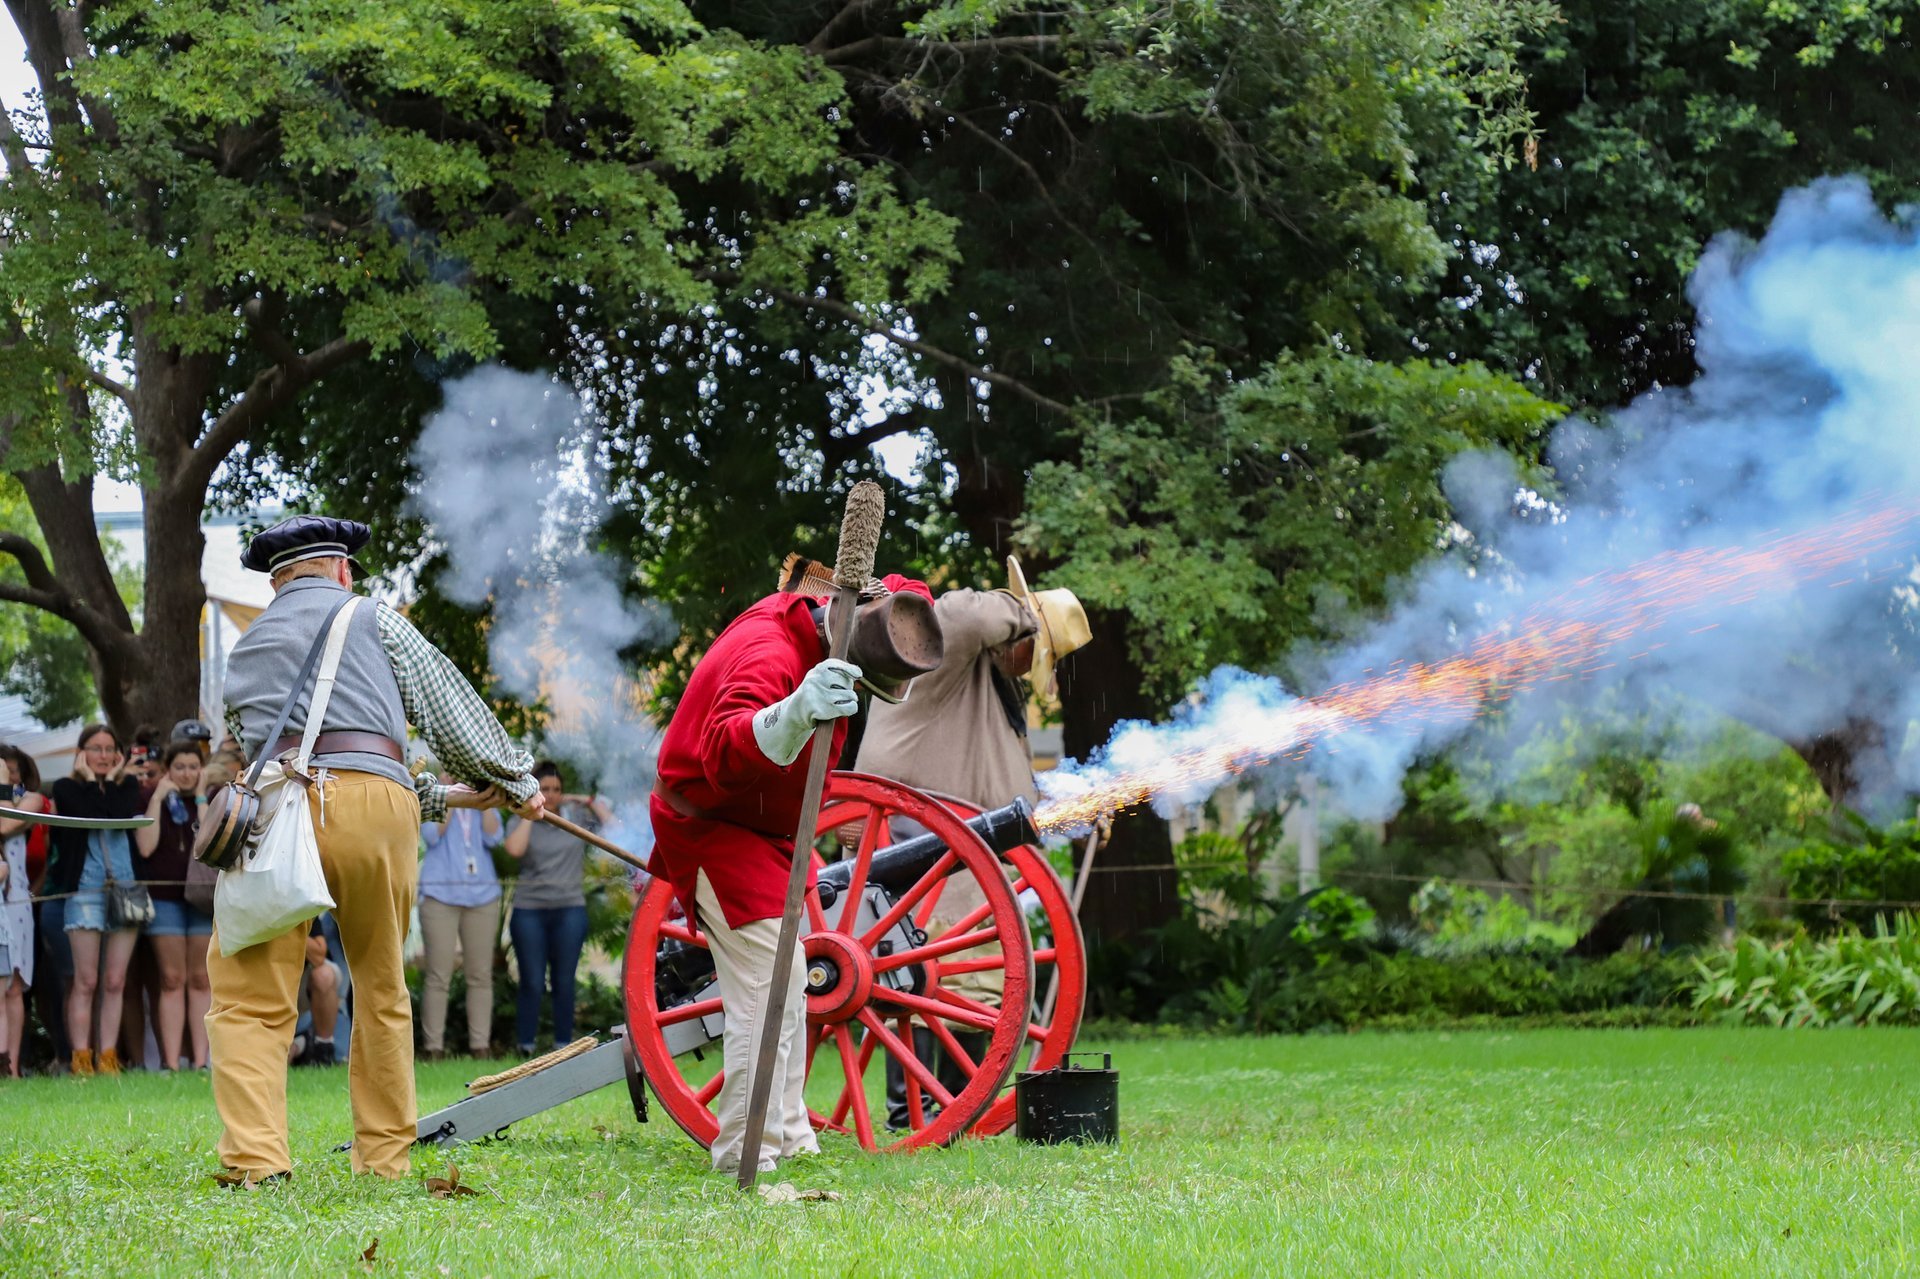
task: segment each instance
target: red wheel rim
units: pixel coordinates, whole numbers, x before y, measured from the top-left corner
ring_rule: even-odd
[[[1084,1009],[1087,971],[1083,933],[1071,905],[1070,893],[1040,848],[1025,844],[1004,855],[1015,871],[1014,893],[1031,889],[1038,897],[1047,921],[1049,940],[1035,949],[1034,1018],[1039,1016],[1052,973],[1058,984],[1051,1023],[1044,1025],[1031,1019],[1026,1034],[1033,1051],[1020,1070],[1043,1071],[1061,1065],[1076,1039]],[[1007,1130],[1015,1119],[1014,1096],[1009,1086],[972,1127],[972,1136],[992,1136]],[[979,815],[980,807],[944,794],[937,799],[965,821]]]
[[[823,911],[817,891],[809,891],[803,941],[810,959],[831,958],[840,972],[834,987],[810,995],[806,1039],[811,1097],[825,1100],[814,1067],[840,1083],[824,1111],[813,1111],[815,1128],[848,1134],[865,1149],[895,1151],[946,1144],[969,1130],[995,1105],[1027,1037],[1027,1013],[1033,990],[1033,951],[1013,888],[996,858],[951,809],[916,791],[878,777],[839,772],[831,776],[818,828],[822,834],[864,822],[862,836],[847,855],[855,862],[849,890]],[[718,997],[659,1007],[659,946],[668,940],[704,947],[704,939],[692,920],[669,918],[674,902],[671,887],[656,878],[641,897],[630,928],[623,979],[630,1037],[649,1086],[677,1124],[704,1147],[716,1140],[719,1072],[695,1086],[667,1047],[666,1028],[723,1009]],[[866,901],[866,868],[892,817],[908,818],[941,838],[949,850],[927,873],[897,895],[877,921]],[[882,953],[881,942],[893,941],[950,876],[970,878],[985,898],[985,906],[943,933]],[[956,961],[964,971],[1002,970],[1005,990],[999,1008],[950,991],[935,978]],[[907,1081],[907,1131],[894,1140],[884,1127],[885,1071],[875,1057],[898,1062]],[[945,1087],[935,1066],[916,1055],[913,1030],[930,1035],[964,1082],[957,1092]],[[955,1028],[989,1036],[976,1059],[954,1035]],[[918,992],[890,985],[916,968],[926,975]],[[717,1062],[722,1048],[716,1040],[703,1051]]]

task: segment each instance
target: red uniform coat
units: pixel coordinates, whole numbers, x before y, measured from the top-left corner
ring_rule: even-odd
[[[649,869],[672,885],[683,908],[692,916],[697,875],[705,870],[730,928],[781,916],[812,743],[784,769],[765,757],[753,736],[753,714],[791,694],[826,653],[810,609],[818,600],[795,594],[775,594],[754,604],[722,632],[697,664],[662,741],[658,762],[658,780],[702,816],[687,817],[654,795],[650,809],[656,840]],[[834,722],[830,748],[836,760],[846,739],[848,720]],[[924,584],[889,576],[889,587],[929,594]]]

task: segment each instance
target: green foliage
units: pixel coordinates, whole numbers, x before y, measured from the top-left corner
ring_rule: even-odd
[[[1920,822],[1909,820],[1878,828],[1849,814],[1842,829],[1827,838],[1811,841],[1787,852],[1780,861],[1789,896],[1797,901],[1793,912],[1806,926],[1819,932],[1846,925],[1865,929],[1889,909],[1920,909]]]
[[[1187,918],[1162,929],[1138,948],[1112,947],[1097,959],[1112,979],[1098,983],[1107,1000],[1093,1010],[1102,1015],[1242,1033],[1261,1033],[1460,1024],[1478,1018],[1674,1025],[1688,1018],[1675,1001],[1694,971],[1685,956],[1634,951],[1591,960],[1568,957],[1561,943],[1467,936],[1416,949],[1381,950],[1392,938],[1371,939],[1350,929],[1357,914],[1342,914],[1346,927],[1296,936],[1298,903],[1263,924],[1234,919],[1212,926]]]
[[[1758,4],[1741,0],[1562,0],[1560,16],[1526,40],[1519,62],[1540,135],[1538,167],[1466,171],[1450,189],[1455,243],[1497,250],[1458,263],[1464,307],[1445,306],[1441,321],[1459,331],[1449,345],[1499,368],[1523,369],[1544,395],[1581,406],[1611,406],[1655,385],[1684,386],[1693,376],[1692,308],[1684,285],[1709,237],[1727,230],[1758,235],[1785,190],[1832,173],[1862,173],[1889,207],[1909,198],[1920,181],[1920,159],[1906,143],[1908,107],[1897,89],[1920,74],[1920,54],[1909,35],[1920,9],[1912,0],[1811,0]]]
[[[1387,585],[1437,548],[1450,513],[1439,476],[1448,458],[1475,447],[1530,448],[1560,409],[1480,366],[1413,361],[1389,363],[1329,351],[1279,358],[1256,378],[1230,385],[1222,370],[1194,357],[1174,361],[1171,386],[1148,397],[1149,414],[1086,436],[1077,461],[1044,463],[1034,468],[1020,539],[1061,556],[1051,581],[1075,590],[1088,605],[1128,613],[1141,662],[1163,691],[1175,693],[1197,672],[1223,662],[1255,667],[1271,663],[1299,639],[1326,634],[1330,598],[1362,608],[1382,604]]]
[[[1891,927],[1878,917],[1871,935],[1849,929],[1823,939],[1803,934],[1773,945],[1748,936],[1730,950],[1712,952],[1694,961],[1694,976],[1689,993],[1695,1007],[1729,1024],[1792,1027],[1920,1024],[1920,920],[1902,913]]]
[[[1453,885],[1435,878],[1420,886],[1408,905],[1415,926],[1440,942],[1457,944],[1470,942],[1499,946],[1522,941],[1534,935],[1535,925],[1527,910],[1511,897],[1494,898],[1481,889]]]

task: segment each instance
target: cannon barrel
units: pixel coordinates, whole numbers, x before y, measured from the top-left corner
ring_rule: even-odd
[[[867,881],[895,892],[904,890],[918,880],[949,847],[936,834],[924,833],[876,850],[872,856]],[[1032,821],[1032,808],[1024,798],[1018,798],[1004,807],[983,812],[965,823],[995,854],[1003,854],[1019,846],[1039,843],[1039,835]],[[822,907],[830,906],[849,885],[853,869],[852,859],[844,859],[818,870],[817,879]]]

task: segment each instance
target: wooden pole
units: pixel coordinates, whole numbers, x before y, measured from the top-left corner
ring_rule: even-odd
[[[1088,884],[1094,859],[1101,843],[1101,829],[1097,824],[1087,837],[1080,865],[1076,873],[1071,895],[1071,909],[1073,917],[1077,919]],[[1048,988],[1041,1010],[1040,1024],[1050,1028],[1059,989],[1059,973],[1057,965],[1050,977]]]
[[[647,863],[635,855],[589,830],[563,818],[549,810],[544,810],[540,820],[552,825],[639,870],[647,871]]]
[[[834,724],[817,724],[809,739],[810,759],[793,846],[785,902],[771,980],[761,1012],[754,1065],[748,1084],[748,1106],[737,1182],[741,1191],[752,1189],[757,1179],[761,1143],[793,966],[793,952],[797,948],[812,849],[831,752]],[[884,495],[873,481],[861,481],[849,496],[843,518],[835,574],[836,587],[829,613],[828,657],[844,660],[848,652],[860,590],[871,576],[884,510]]]

